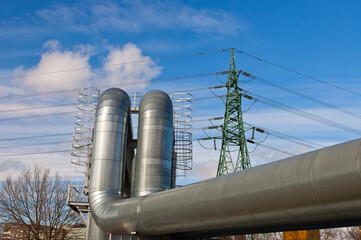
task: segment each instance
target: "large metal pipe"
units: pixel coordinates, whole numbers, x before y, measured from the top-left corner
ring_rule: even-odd
[[[173,112],[172,103],[170,97],[164,92],[155,90],[149,92],[142,97],[139,107],[138,130],[138,140],[136,161],[134,165],[134,196],[142,196],[166,190],[171,189],[172,154],[173,122]]]
[[[88,225],[87,229],[86,238],[88,240],[108,240],[108,238],[107,234],[100,229],[99,228],[92,217],[90,211],[88,214]]]
[[[357,225],[361,223],[361,171],[360,167],[361,139],[345,143],[268,164],[221,177],[197,183],[180,188],[124,200],[119,203],[117,211],[119,222],[118,227],[114,231],[124,233],[137,232],[141,234],[160,235],[165,234],[208,235],[219,235],[235,233],[247,233],[335,226]]]
[[[89,203],[92,216],[98,227],[105,232],[112,232],[113,228],[109,227],[117,224],[118,221],[117,216],[118,203],[123,198],[123,192],[125,165],[127,135],[130,117],[130,98],[123,90],[112,88],[103,92],[99,99],[96,112],[93,146],[93,152],[91,164],[91,170],[89,192]]]
[[[114,94],[120,104],[115,104],[103,111],[98,108],[96,127],[101,132],[96,136],[90,186],[90,204],[93,217],[97,224],[104,232],[121,233],[132,233],[136,232],[142,235],[154,235],[173,234],[177,236],[214,236],[227,234],[265,232],[308,228],[338,226],[357,225],[361,224],[361,191],[359,187],[361,183],[361,143],[360,139],[319,150],[221,177],[193,184],[180,188],[128,199],[121,199],[118,190],[118,177],[123,171],[120,163],[124,153],[127,116],[129,104],[127,98]],[[109,123],[108,131],[102,131],[104,123],[97,122],[108,118],[108,111],[118,115],[115,125]],[[112,149],[116,145],[122,149]]]

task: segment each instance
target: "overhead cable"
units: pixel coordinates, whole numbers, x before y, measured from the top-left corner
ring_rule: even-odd
[[[227,49],[219,49],[221,50],[208,51],[196,53],[173,56],[154,58],[148,58],[144,60],[142,60],[127,62],[118,63],[101,65],[102,66],[92,66],[93,69],[98,69],[116,66],[118,66],[130,64],[134,64],[146,62],[150,62],[164,60],[169,59],[180,58],[184,57],[202,55],[211,53],[222,52],[223,52],[229,49]],[[56,71],[38,73],[30,74],[26,74],[15,76],[1,76],[0,79],[8,79],[26,77],[30,77],[37,76],[54,74],[67,72],[71,72],[84,70],[88,70],[90,68],[86,67],[81,67],[83,68],[77,68],[60,70]]]
[[[224,75],[229,73],[229,71],[220,71],[222,72],[217,72],[198,74],[189,75],[172,77],[155,79],[151,80],[147,80],[134,82],[126,82],[114,84],[103,85],[87,87],[88,88],[93,88],[100,89],[119,86],[119,85],[124,86],[130,86],[143,84],[150,83],[154,83],[172,81],[182,80],[187,79],[198,78],[207,77],[211,76]],[[0,96],[0,100],[4,100],[17,98],[30,97],[34,97],[38,96],[49,95],[65,93],[77,92],[83,88],[73,88],[71,89],[66,89],[50,91],[21,94],[16,95]]]
[[[42,138],[55,137],[66,136],[73,135],[73,133],[60,133],[56,134],[41,135],[35,136],[28,136],[22,137],[10,138],[0,139],[0,141],[6,141],[23,140],[31,139]]]
[[[322,83],[333,87],[346,92],[359,96],[361,96],[361,93],[356,92],[334,84],[328,82],[314,77],[307,74],[302,73],[298,71],[292,69],[275,63],[256,56],[250,54],[240,50],[234,49],[237,52],[242,54],[253,58],[257,60],[277,67],[288,71],[299,75],[305,77]]]
[[[12,112],[16,112],[25,111],[35,110],[51,108],[59,107],[74,106],[77,104],[73,103],[65,103],[67,104],[52,105],[40,106],[24,108],[13,109],[3,110],[0,111],[0,114]]]
[[[259,95],[242,89],[241,88],[239,89],[245,93],[245,94],[241,94],[246,98],[252,100],[256,100],[257,98],[257,101],[270,106],[289,112],[299,116],[307,118],[311,120],[316,121],[323,124],[337,128],[341,130],[361,136],[361,131],[355,128],[350,127],[340,123],[324,118],[310,113],[290,106],[273,100]],[[250,92],[251,95],[246,94]]]
[[[277,151],[284,154],[292,156],[296,155],[287,151],[282,150],[268,145],[266,145],[262,143],[258,143],[254,141],[247,139],[247,142],[254,144],[257,144],[258,145],[272,150]]]
[[[251,124],[244,122],[247,125],[255,128],[255,131],[257,131],[261,133],[267,133],[275,137],[304,146],[310,148],[315,149],[318,147],[324,147],[324,146],[317,143],[313,142],[303,139],[293,136],[276,131],[264,128],[259,127],[253,124]]]
[[[248,139],[247,138],[247,142],[248,142],[252,144],[256,144],[266,148],[268,148],[272,150],[277,151],[284,154],[292,156],[296,155],[294,154],[289,152],[273,147],[266,145],[262,143],[259,143],[255,141]],[[208,137],[204,138],[198,138],[193,140],[199,141],[198,142],[203,148],[207,149],[211,149],[213,148],[208,148],[204,146],[199,142],[203,140],[208,140],[219,139],[216,137]]]
[[[4,110],[0,111],[0,114],[12,112],[28,111],[33,110],[44,109],[58,107],[72,106],[76,106],[77,103],[67,103],[65,104],[53,105],[49,105],[33,107],[24,108],[12,109]],[[213,89],[217,89],[225,87],[224,85],[220,86],[216,86],[200,88],[196,88],[184,90],[176,91],[179,92],[193,92],[206,90]],[[139,97],[137,96],[136,96],[137,98]],[[167,92],[170,93],[172,92]]]
[[[20,153],[10,154],[8,154],[0,155],[0,158],[8,157],[21,156],[33,155],[46,154],[60,153],[71,152],[71,150],[56,150],[54,151],[37,152]]]
[[[282,90],[298,96],[308,100],[319,104],[333,109],[346,114],[356,117],[361,119],[361,115],[345,109],[338,107],[320,100],[301,93],[288,88],[269,81],[259,77],[257,77],[246,72],[241,70],[238,71],[243,75],[251,78]]]
[[[0,118],[0,121],[19,120],[27,119],[38,118],[51,117],[65,115],[75,114],[77,112],[72,111],[70,112],[61,112],[57,113],[43,114],[32,115],[22,116],[12,117]]]
[[[48,142],[37,143],[27,144],[12,145],[6,146],[0,146],[0,150],[1,149],[18,148],[34,146],[52,145],[67,143],[71,143],[73,141],[71,140],[68,140],[64,141]]]

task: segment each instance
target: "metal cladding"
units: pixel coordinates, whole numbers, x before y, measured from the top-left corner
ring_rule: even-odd
[[[133,196],[142,196],[170,189],[171,185],[172,148],[173,132],[173,110],[171,100],[167,94],[161,91],[150,91],[142,97],[139,107],[138,132],[138,140],[136,161],[134,165],[134,185]]]
[[[91,217],[91,213],[88,213],[88,222],[87,235],[86,239],[89,240],[108,240],[108,238],[107,234],[99,229],[99,228],[94,221],[95,220]]]
[[[89,190],[89,203],[93,219],[101,230],[105,232],[109,232],[114,229],[108,228],[118,223],[117,214],[117,204],[122,197],[123,193],[123,183],[125,167],[126,144],[129,121],[130,107],[130,100],[128,95],[123,90],[112,88],[105,91],[99,99],[96,112],[93,147],[93,153],[91,165],[91,174]]]
[[[357,225],[361,224],[361,183],[361,139],[352,141],[260,166],[179,188],[122,200],[122,181],[124,173],[127,131],[129,116],[129,97],[121,89],[109,89],[100,98],[96,115],[95,134],[89,196],[89,200],[92,216],[101,230],[105,232],[130,234],[135,232],[141,235],[163,235],[170,234],[180,238],[186,238],[198,236],[220,236],[228,234],[238,234],[264,232]],[[156,167],[168,167],[161,159],[168,159],[160,154],[168,154],[162,143],[163,138],[156,138],[163,135],[158,130],[167,132],[167,121],[159,117],[163,111],[166,120],[168,115],[168,105],[163,103],[163,93],[151,92],[145,96],[141,108],[143,120],[139,120],[141,129],[138,144],[138,155],[135,170],[137,191],[139,195],[154,191],[160,191],[163,181],[151,174],[168,174],[168,170],[160,171],[152,169],[149,173],[147,169],[155,166],[148,165],[147,158],[157,158]],[[138,174],[143,174],[153,181],[144,184]],[[158,152],[153,155],[151,146],[158,146],[163,153]],[[152,145],[146,141],[157,141],[160,145]],[[164,121],[156,127],[152,123]],[[169,138],[164,137],[164,142]]]

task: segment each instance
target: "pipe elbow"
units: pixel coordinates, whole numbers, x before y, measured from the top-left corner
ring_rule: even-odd
[[[109,232],[108,226],[117,222],[117,217],[113,208],[121,200],[123,191],[121,182],[124,178],[125,165],[124,167],[127,135],[129,125],[130,103],[130,99],[127,93],[120,89],[112,88],[103,92],[99,99],[95,116],[95,122],[93,146],[93,154],[91,164],[91,174],[89,190],[89,203],[92,215],[97,225],[105,232]]]

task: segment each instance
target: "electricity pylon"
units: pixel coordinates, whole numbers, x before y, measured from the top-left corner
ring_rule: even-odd
[[[241,102],[242,98],[238,85],[238,80],[240,72],[236,71],[236,65],[234,51],[232,47],[231,52],[231,56],[230,67],[227,82],[226,84],[227,90],[226,102],[224,118],[224,123],[222,126],[222,143],[217,172],[217,177],[228,174],[228,173],[237,172],[251,167],[251,163],[247,146],[247,140],[245,134],[246,128],[245,130],[243,119]],[[251,240],[254,240],[254,235],[248,235]],[[267,240],[267,235],[263,233],[263,238]],[[232,155],[237,157],[236,159],[232,159]]]
[[[226,85],[227,89],[226,106],[225,105],[224,123],[222,126],[222,144],[217,172],[217,176],[220,176],[252,167],[251,166],[249,155],[247,147],[247,140],[245,136],[245,130],[243,120],[241,103],[242,95],[239,90],[238,83],[238,78],[240,73],[236,70],[236,65],[235,60],[234,49],[231,49],[231,56],[230,67]],[[236,160],[232,158],[232,155],[237,156]],[[234,152],[239,152],[236,154],[232,153]]]

